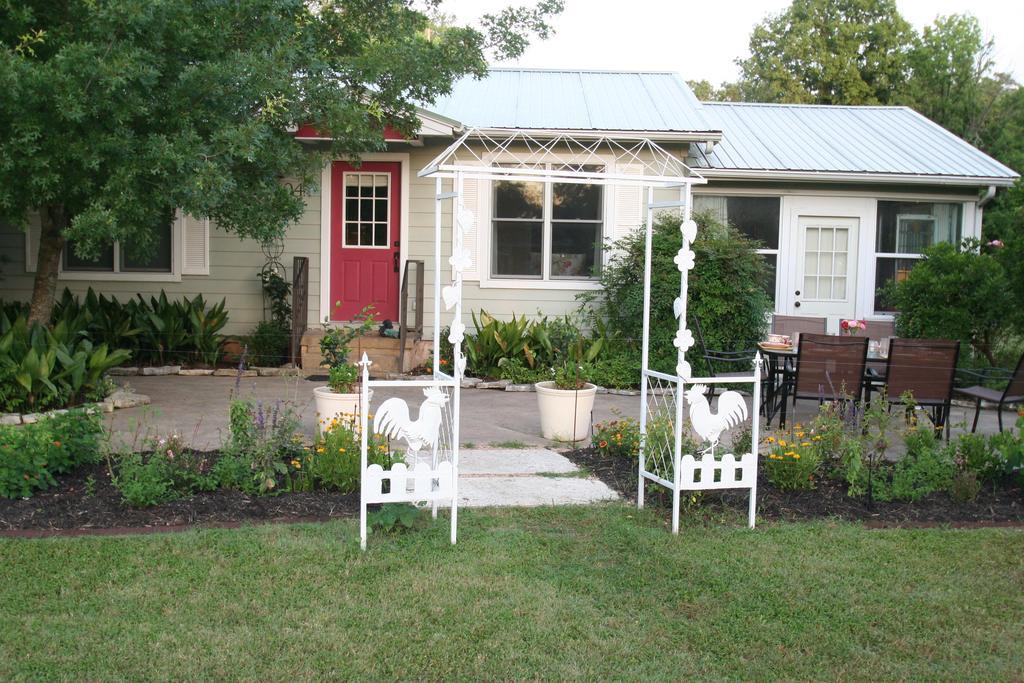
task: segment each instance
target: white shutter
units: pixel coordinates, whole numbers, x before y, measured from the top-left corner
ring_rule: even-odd
[[[28,225],[25,232],[25,271],[29,273],[36,271],[39,245],[41,232],[40,220],[38,215],[34,214],[30,217]]]
[[[471,224],[463,235],[463,245],[471,253],[472,265],[463,272],[463,279],[470,281],[480,281],[480,270],[479,266],[480,260],[480,234],[481,226],[486,224],[480,194],[480,188],[485,182],[477,179],[464,179],[462,197],[463,207],[472,213],[472,219]]]
[[[645,224],[646,216],[644,209],[644,188],[640,186],[612,185],[614,201],[612,230],[609,236],[613,242],[629,234]],[[641,164],[619,164],[615,169],[619,173],[641,175],[643,168]]]
[[[180,218],[181,227],[182,257],[182,263],[181,274],[186,275],[209,275],[209,219],[200,219],[183,213]]]

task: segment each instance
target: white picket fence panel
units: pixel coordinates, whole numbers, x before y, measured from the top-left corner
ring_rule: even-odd
[[[370,465],[364,473],[362,485],[362,498],[367,503],[422,502],[429,501],[447,501],[453,498],[455,487],[454,470],[450,462],[441,462],[435,470],[425,462],[419,462],[411,470],[405,463],[397,463],[387,470],[377,464]]]
[[[699,459],[690,454],[682,455],[680,462],[680,490],[697,490],[751,488],[755,485],[757,461],[756,455],[752,453],[744,454],[737,459],[734,454],[724,454],[719,461],[710,452]]]

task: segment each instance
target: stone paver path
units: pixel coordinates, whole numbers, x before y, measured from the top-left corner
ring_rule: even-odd
[[[468,449],[460,452],[459,505],[474,507],[493,506],[528,506],[585,504],[619,498],[618,494],[601,481],[591,476],[584,476],[576,465],[563,456],[549,449],[530,448],[526,449]]]

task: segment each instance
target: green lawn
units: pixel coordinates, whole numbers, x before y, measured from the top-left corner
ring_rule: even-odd
[[[397,537],[371,537],[367,554],[358,551],[357,526],[351,522],[250,528],[129,537],[0,541],[0,680],[91,679],[571,679],[939,679],[1009,680],[1024,673],[1024,530],[867,530],[848,524],[777,524],[752,531],[730,524],[690,526],[677,538],[666,532],[660,517],[619,505],[595,507],[463,512],[459,546],[447,546],[445,523]]]

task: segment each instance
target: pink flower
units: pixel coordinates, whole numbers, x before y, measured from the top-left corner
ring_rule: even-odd
[[[169,449],[166,452],[167,458],[173,460],[174,458],[174,454],[173,450]]]
[[[1005,246],[1001,240],[998,239],[987,242],[987,246],[995,248],[1001,248]]]

